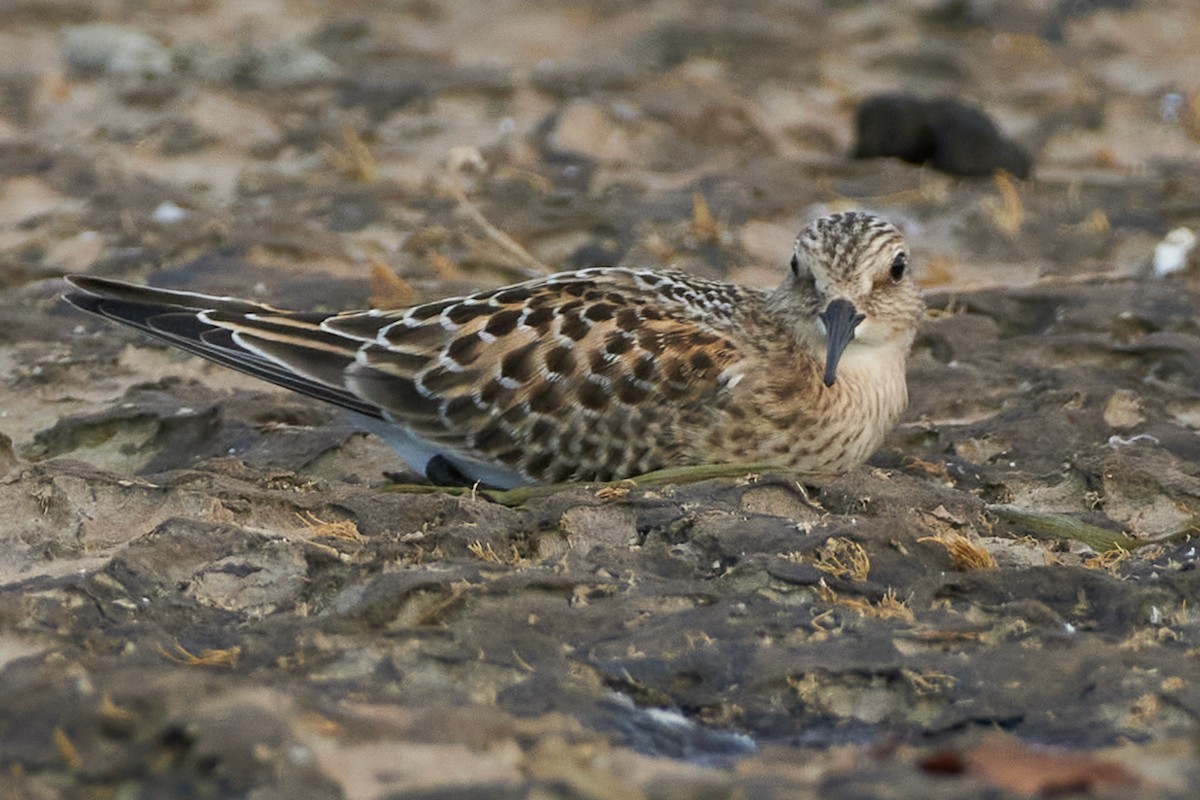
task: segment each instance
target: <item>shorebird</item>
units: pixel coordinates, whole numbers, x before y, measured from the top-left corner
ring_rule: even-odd
[[[907,404],[906,363],[924,302],[910,272],[905,241],[898,228],[874,215],[852,211],[819,218],[800,231],[783,281],[773,292],[697,278],[681,272],[622,268],[589,268],[402,309],[350,311],[332,314],[283,310],[241,299],[151,288],[90,276],[70,276],[69,304],[132,327],[207,359],[347,409],[369,430],[390,443],[408,464],[438,482],[481,482],[501,489],[542,482],[615,480],[670,466],[770,463],[813,475],[847,471],[870,457]]]

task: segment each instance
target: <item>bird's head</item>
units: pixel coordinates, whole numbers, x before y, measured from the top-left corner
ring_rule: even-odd
[[[798,339],[824,356],[824,384],[831,387],[835,383],[839,364],[847,353],[896,346],[906,353],[913,339],[916,324],[924,308],[920,291],[911,275],[907,247],[902,233],[892,224],[876,216],[861,212],[847,212],[822,217],[807,225],[796,238],[789,275],[771,297],[770,307],[785,314],[794,328]]]

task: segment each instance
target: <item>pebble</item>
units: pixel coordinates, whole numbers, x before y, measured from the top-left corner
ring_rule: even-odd
[[[263,86],[283,88],[314,84],[335,79],[340,76],[341,71],[333,61],[317,51],[294,44],[283,44],[270,49],[263,53],[259,78]]]
[[[82,74],[134,75],[158,77],[168,75],[173,70],[170,52],[154,39],[135,29],[113,24],[95,23],[67,28],[62,35],[61,46],[63,57],[70,69]]]
[[[334,80],[342,75],[341,70],[336,63],[316,50],[294,43],[281,43],[268,47],[246,42],[226,47],[200,48],[194,47],[188,48],[185,56],[197,74],[210,83],[246,87],[261,87],[281,89],[301,87]]]
[[[168,224],[179,222],[186,218],[190,212],[170,201],[165,201],[155,208],[151,215],[151,220],[157,223]]]
[[[1188,264],[1188,258],[1195,247],[1197,242],[1197,236],[1190,228],[1180,227],[1172,230],[1155,246],[1153,260],[1153,270],[1156,277],[1163,277],[1184,270]]]
[[[95,230],[86,230],[75,236],[57,243],[49,249],[44,258],[45,263],[66,272],[80,272],[87,271],[99,258],[103,252],[105,244],[103,237]]]

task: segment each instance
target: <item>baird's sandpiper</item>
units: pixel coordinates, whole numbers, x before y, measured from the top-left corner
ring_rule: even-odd
[[[118,321],[215,362],[348,409],[417,469],[505,488],[529,483],[618,479],[669,466],[717,463],[772,463],[810,474],[837,473],[859,465],[876,449],[907,403],[905,364],[924,303],[910,273],[904,238],[897,228],[872,214],[853,212],[822,217],[800,231],[784,281],[771,292],[697,278],[679,272],[621,268],[589,268],[403,309],[320,313],[287,311],[244,300],[143,287],[101,278],[72,275],[67,300],[78,308]]]

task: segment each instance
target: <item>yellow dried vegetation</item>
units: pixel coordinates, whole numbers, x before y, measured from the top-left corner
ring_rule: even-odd
[[[972,539],[947,526],[940,526],[936,533],[916,539],[920,542],[933,542],[942,546],[947,550],[956,569],[966,571],[997,568],[997,562],[988,550]]]
[[[204,648],[198,655],[190,652],[177,642],[173,643],[174,652],[169,651],[160,644],[158,648],[160,654],[172,661],[188,666],[228,667],[232,669],[236,668],[240,654],[241,646],[236,646],[225,649]]]

